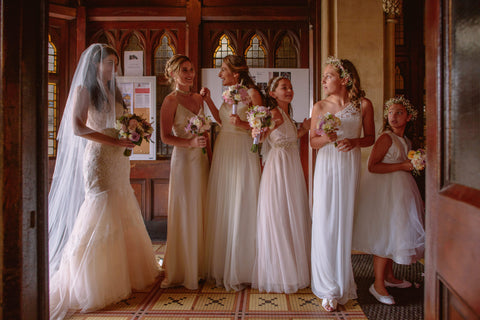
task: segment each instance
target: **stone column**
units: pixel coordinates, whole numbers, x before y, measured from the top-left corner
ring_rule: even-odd
[[[386,23],[385,30],[385,70],[384,79],[385,83],[384,90],[384,95],[386,99],[395,96],[395,24],[397,23],[397,19],[401,13],[401,0],[383,0],[383,10],[385,14]]]

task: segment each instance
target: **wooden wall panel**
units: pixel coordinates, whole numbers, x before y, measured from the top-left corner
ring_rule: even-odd
[[[168,201],[169,183],[169,179],[162,178],[164,179],[152,179],[151,186],[151,193],[152,195],[150,201],[152,210],[151,210],[153,217],[150,219],[156,221],[164,219],[168,216]]]

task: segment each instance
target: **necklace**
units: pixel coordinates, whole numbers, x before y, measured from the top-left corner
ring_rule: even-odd
[[[177,90],[175,91],[185,95],[189,95],[192,93],[189,91],[182,90],[178,88],[174,89]]]

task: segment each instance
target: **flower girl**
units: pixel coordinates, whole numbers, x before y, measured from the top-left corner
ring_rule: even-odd
[[[263,136],[267,136],[261,151],[269,149],[268,154],[263,154],[265,161],[265,167],[261,178],[258,201],[257,222],[257,251],[254,268],[254,279],[251,287],[257,288],[261,291],[293,293],[299,289],[307,287],[310,283],[310,231],[311,225],[305,180],[302,169],[297,142],[298,137],[306,133],[310,121],[305,119],[299,132],[289,115],[290,103],[293,98],[293,89],[289,78],[277,77],[270,80],[267,91],[268,106],[272,108],[271,112],[276,125],[273,129],[268,129]],[[253,129],[252,136],[257,131],[262,129]]]
[[[375,143],[368,161],[368,170],[361,179],[358,210],[355,216],[353,242],[354,249],[373,254],[375,282],[369,288],[370,292],[379,302],[390,305],[395,304],[394,298],[388,293],[386,287],[406,288],[412,286],[409,281],[396,279],[393,274],[392,260],[400,264],[410,264],[423,256],[424,246],[423,205],[421,197],[415,181],[410,172],[415,168],[407,156],[410,146],[410,142],[404,135],[405,129],[408,122],[416,117],[417,112],[405,97],[395,97],[386,102],[384,110],[384,125],[383,132]]]

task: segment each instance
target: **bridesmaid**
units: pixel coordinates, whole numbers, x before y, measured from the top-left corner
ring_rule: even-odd
[[[255,257],[256,219],[258,190],[260,178],[260,166],[258,154],[250,151],[253,141],[250,134],[250,128],[246,118],[246,112],[249,105],[242,102],[238,105],[236,114],[232,114],[232,106],[224,102],[218,111],[214,104],[207,88],[203,88],[201,92],[211,111],[216,120],[221,124],[221,129],[215,143],[212,160],[207,193],[206,258],[208,277],[214,279],[219,286],[223,286],[228,290],[240,290],[252,282],[253,265]],[[242,84],[248,88],[248,93],[253,105],[263,105],[263,97],[251,78],[245,61],[242,57],[229,55],[224,58],[219,75],[224,86]]]
[[[351,262],[351,248],[353,220],[357,188],[361,164],[361,155],[360,148],[371,146],[375,140],[374,130],[373,107],[369,99],[365,98],[365,93],[361,90],[359,76],[351,61],[329,57],[323,73],[322,84],[326,98],[316,103],[312,111],[312,125],[310,133],[310,141],[311,147],[318,150],[315,167],[313,190],[312,229],[312,292],[322,300],[322,305],[326,311],[336,311],[337,303],[344,304],[349,300],[357,297]],[[336,132],[321,135],[316,131],[319,120],[328,112],[341,119],[340,129]]]
[[[204,136],[195,136],[185,131],[185,127],[190,117],[204,114],[202,96],[190,91],[196,74],[189,58],[183,55],[174,55],[167,63],[165,72],[166,76],[176,89],[165,98],[161,108],[161,138],[164,143],[174,146],[171,162],[168,208],[167,246],[163,265],[166,273],[161,286],[167,287],[180,285],[192,290],[198,289],[198,281],[205,277],[203,257],[204,244],[203,223],[205,207],[205,200],[209,166],[207,155],[202,152],[202,148],[206,147],[208,139]]]
[[[257,253],[254,272],[254,282],[252,286],[260,291],[284,293],[293,293],[310,285],[310,238],[311,224],[306,186],[298,148],[298,138],[307,133],[311,122],[306,118],[298,132],[296,126],[290,117],[291,103],[294,94],[291,82],[288,78],[278,77],[271,79],[267,87],[267,101],[276,124],[275,128],[262,135],[267,137],[262,147],[262,153],[269,148],[268,154],[264,154],[265,165],[262,175],[260,185],[257,216]]]

